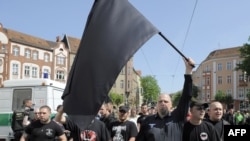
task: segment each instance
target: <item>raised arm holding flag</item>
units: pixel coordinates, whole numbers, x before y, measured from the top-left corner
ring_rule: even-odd
[[[102,104],[107,97],[109,92],[122,68],[138,49],[149,39],[154,35],[159,32],[147,19],[126,0],[95,0],[88,17],[79,48],[77,53],[68,78],[66,87],[62,97],[63,101],[64,110],[72,121],[74,121],[83,131],[89,125],[96,115]]]

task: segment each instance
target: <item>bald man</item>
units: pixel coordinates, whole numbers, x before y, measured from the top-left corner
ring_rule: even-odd
[[[157,102],[156,109],[157,113],[153,115],[149,116],[143,121],[138,135],[137,136],[136,141],[182,141],[182,134],[184,122],[186,121],[186,116],[188,112],[190,99],[191,99],[192,91],[192,75],[191,77],[193,67],[189,64],[194,64],[193,60],[192,59],[188,59],[188,61],[185,61],[186,69],[184,86],[183,90],[178,106],[174,109],[172,109],[172,103],[170,95],[166,94],[163,94],[159,95]]]
[[[210,103],[208,113],[209,118],[204,120],[211,123],[214,125],[217,132],[221,140],[222,141],[224,141],[224,125],[229,125],[231,124],[222,118],[223,114],[223,105],[218,101],[214,101]]]

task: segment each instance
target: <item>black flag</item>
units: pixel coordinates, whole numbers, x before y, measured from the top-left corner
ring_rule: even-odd
[[[109,92],[122,68],[138,49],[149,39],[155,34],[159,32],[147,19],[126,0],[95,0],[89,15],[76,57],[72,66],[64,93],[62,97],[63,100],[64,110],[67,114],[81,129],[85,129],[98,112],[102,104],[107,97]]]

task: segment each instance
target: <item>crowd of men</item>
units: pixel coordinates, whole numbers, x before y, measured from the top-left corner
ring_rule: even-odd
[[[134,107],[130,107],[127,105],[121,105],[115,111],[112,102],[104,102],[99,111],[98,114],[84,130],[78,127],[64,112],[62,105],[58,105],[56,116],[51,117],[51,108],[45,105],[40,107],[41,108],[31,110],[32,100],[27,100],[24,101],[25,116],[22,123],[24,127],[22,131],[16,132],[16,140],[24,141],[28,140],[33,141],[68,141],[66,140],[73,141],[126,141],[198,141],[202,140],[213,141],[224,141],[224,125],[236,125],[249,124],[248,113],[234,112],[232,105],[228,110],[224,110],[223,104],[218,101],[213,101],[209,103],[193,100],[191,100],[192,96],[192,71],[193,67],[189,64],[194,64],[193,60],[189,59],[188,61],[184,60],[186,68],[184,77],[185,79],[182,92],[179,103],[176,107],[173,107],[170,95],[166,94],[160,94],[157,100],[155,107],[149,106],[146,103],[142,104],[139,113]]]

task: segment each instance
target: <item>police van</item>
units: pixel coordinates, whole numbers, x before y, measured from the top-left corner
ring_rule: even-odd
[[[38,108],[43,105],[47,105],[51,107],[52,111],[52,113],[56,113],[56,107],[61,104],[62,104],[62,100],[61,97],[63,93],[64,89],[66,85],[65,83],[62,83],[48,79],[19,79],[17,80],[8,80],[4,81],[2,86],[0,88],[0,141],[4,140],[8,141],[13,139],[13,132],[11,128],[11,122],[13,111],[20,109],[20,108],[23,104],[23,100],[26,99],[31,99],[34,104],[34,108]]]

